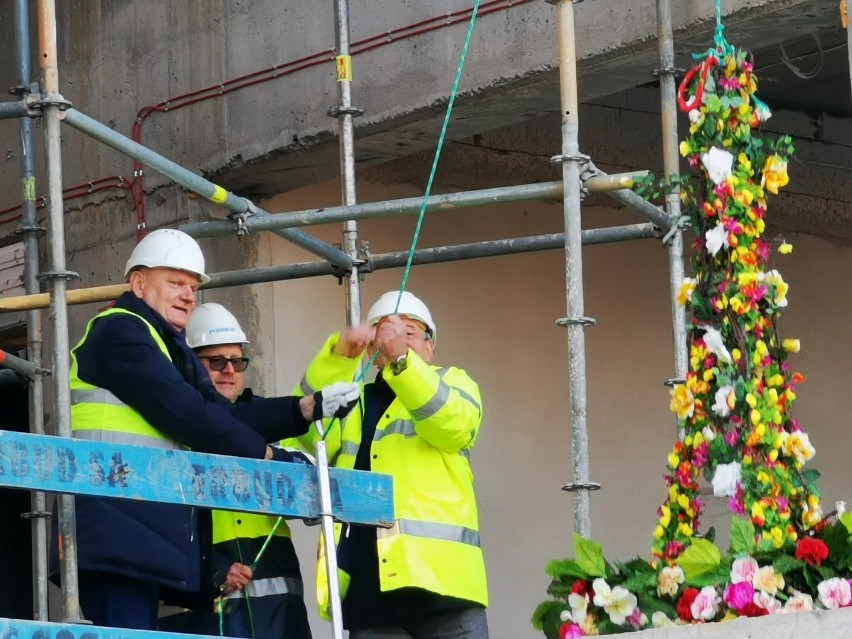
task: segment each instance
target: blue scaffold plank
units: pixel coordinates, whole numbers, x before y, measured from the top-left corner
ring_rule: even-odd
[[[79,624],[72,624],[56,623],[0,618],[0,639],[203,639],[208,636],[182,634],[154,631],[135,630],[103,627]]]
[[[44,491],[174,503],[218,509],[273,514],[294,518],[315,518],[321,513],[316,468],[304,465],[97,442],[31,434],[0,431],[0,486]],[[330,469],[333,513],[338,521],[383,526],[390,525],[394,519],[392,478],[387,475],[350,470]]]

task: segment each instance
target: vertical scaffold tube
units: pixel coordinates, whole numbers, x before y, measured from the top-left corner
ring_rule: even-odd
[[[569,379],[571,410],[572,453],[574,488],[574,530],[579,535],[588,539],[591,534],[589,482],[589,451],[587,421],[587,402],[583,276],[581,220],[581,164],[584,160],[579,151],[578,131],[577,65],[575,47],[574,9],[573,0],[560,0],[557,4],[557,17],[559,53],[562,150],[563,194],[566,264],[566,284]]]
[[[675,223],[681,218],[680,188],[677,183],[671,184],[672,176],[679,176],[679,163],[677,113],[671,5],[671,0],[657,0],[658,38],[659,43],[660,65],[659,70],[663,143],[664,172],[671,186],[666,198],[666,209],[671,220]],[[684,380],[687,372],[688,360],[685,307],[677,303],[677,296],[685,275],[683,259],[684,247],[683,233],[680,227],[672,229],[668,248],[671,300],[674,355],[674,380]]]
[[[342,201],[344,207],[356,204],[355,160],[354,149],[354,117],[359,111],[353,108],[351,96],[352,80],[352,68],[350,50],[349,0],[335,0],[336,73],[337,83],[338,105],[334,113],[338,120]],[[354,219],[344,222],[343,249],[354,262],[347,276],[346,294],[347,324],[354,327],[360,323],[361,314],[358,223]]]
[[[35,294],[40,292],[37,276],[39,272],[38,243],[39,233],[35,196],[34,124],[31,118],[20,118],[22,148],[22,231],[25,255],[24,274],[25,290],[27,294]],[[33,590],[33,611],[35,620],[48,621],[47,513],[46,497],[44,492],[32,491],[31,496]],[[18,64],[18,85],[19,97],[25,98],[31,81],[30,58],[29,9],[27,0],[15,0],[15,18]],[[37,373],[29,382],[29,431],[34,434],[44,434],[43,377]],[[36,368],[42,368],[42,311],[34,310],[27,313],[28,349],[28,358]]]
[[[38,0],[39,26],[39,54],[42,87],[41,91],[42,111],[45,128],[45,148],[48,188],[48,238],[50,270],[46,275],[50,290],[50,315],[53,319],[53,379],[56,435],[71,438],[70,407],[68,315],[66,302],[67,276],[65,254],[60,125],[60,100],[58,74],[55,0]],[[81,621],[77,568],[77,550],[74,499],[72,495],[58,495],[59,531],[62,549],[61,572],[65,622],[72,623]]]

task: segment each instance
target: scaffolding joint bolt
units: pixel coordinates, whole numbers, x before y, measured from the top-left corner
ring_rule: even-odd
[[[37,237],[43,236],[46,232],[46,228],[41,226],[35,225],[24,225],[12,232],[17,236],[22,236],[26,234],[32,234]]]
[[[42,519],[51,519],[51,512],[47,511],[30,511],[28,512],[24,512],[20,514],[20,518],[25,520]]]
[[[596,319],[591,317],[583,316],[579,317],[573,318],[564,317],[557,319],[555,323],[561,327],[567,327],[572,325],[591,326],[596,325]]]
[[[573,162],[577,163],[582,167],[588,166],[590,164],[591,160],[590,156],[580,153],[573,155],[558,155],[550,157],[550,162],[553,164],[560,165],[569,162]]]
[[[39,281],[48,281],[62,279],[69,281],[76,279],[80,279],[80,275],[76,272],[64,270],[50,270],[39,274],[35,277]]]
[[[339,118],[340,116],[349,115],[353,117],[359,117],[365,114],[363,110],[356,107],[349,106],[351,107],[345,107],[339,108],[333,107],[328,110],[327,113],[328,116],[334,118]]]
[[[52,95],[44,95],[38,96],[34,95],[30,95],[27,100],[31,107],[37,109],[42,109],[46,107],[58,107],[60,111],[65,111],[73,107],[72,103],[66,99],[60,94],[54,94]]]
[[[567,492],[590,491],[588,492],[599,490],[603,487],[600,483],[591,481],[580,481],[574,482],[567,483],[561,486],[562,490]]]
[[[666,380],[663,385],[668,388],[672,388],[677,385],[684,384],[686,379],[678,377],[674,377]]]
[[[685,69],[678,67],[670,66],[672,67],[657,68],[651,71],[651,75],[654,77],[659,77],[665,75],[677,76],[685,74]]]

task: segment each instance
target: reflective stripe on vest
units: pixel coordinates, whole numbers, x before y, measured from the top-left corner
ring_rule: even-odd
[[[392,528],[388,529],[378,528],[378,537],[382,539],[398,535],[405,535],[428,538],[460,543],[480,547],[480,537],[478,531],[463,526],[407,519],[398,519]]]
[[[70,390],[70,401],[71,405],[86,403],[91,403],[104,404],[114,406],[119,406],[123,407],[127,405],[108,390],[100,388],[95,388],[91,390]]]
[[[438,370],[438,373],[441,380],[433,397],[421,407],[409,412],[415,420],[425,420],[437,413],[449,401],[451,389],[443,380],[444,375],[449,371],[446,367]],[[469,394],[461,389],[455,388],[461,397],[473,405],[480,414],[482,413],[481,405]]]
[[[272,578],[260,579],[250,581],[245,589],[238,590],[226,595],[225,599],[245,599],[247,593],[249,598],[253,598],[289,594],[303,597],[303,584],[301,579],[292,577],[276,577]]]
[[[166,440],[160,438],[117,431],[113,431],[94,429],[77,429],[72,432],[75,438],[107,443],[115,443],[158,448],[169,450],[175,450],[180,448],[176,443]]]

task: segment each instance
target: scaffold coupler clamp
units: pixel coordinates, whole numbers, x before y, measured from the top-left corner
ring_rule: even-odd
[[[370,242],[367,240],[361,242],[357,255],[352,264],[358,268],[359,276],[363,280],[365,274],[374,272],[373,271],[372,255],[370,251]]]
[[[229,219],[236,224],[236,233],[238,240],[241,240],[248,235],[250,231],[246,224],[246,220],[250,217],[257,216],[257,208],[255,204],[249,200],[245,200],[246,204],[246,210],[239,213],[233,213],[228,216]]]
[[[674,236],[678,231],[682,231],[686,228],[690,226],[690,217],[683,215],[673,222],[671,226],[662,238],[662,243],[665,245],[669,244]]]
[[[585,188],[586,172],[590,170],[589,167],[593,167],[590,156],[578,152],[573,155],[555,155],[550,158],[550,162],[555,165],[562,165],[571,162],[576,163],[579,169],[581,185],[581,200],[588,194],[588,190]],[[592,170],[598,170],[596,168]]]
[[[594,326],[596,323],[596,319],[588,316],[582,316],[580,317],[571,317],[573,318],[566,317],[558,318],[555,323],[559,326],[564,328],[573,325],[579,325],[583,327]]]
[[[581,187],[580,198],[583,200],[590,195],[590,191],[587,185],[589,179],[602,175],[603,173],[590,160],[586,163],[581,165],[581,174],[580,172]]]
[[[65,116],[63,112],[73,107],[73,104],[58,93],[45,95],[37,94],[32,94],[27,97],[27,102],[31,109],[35,109],[41,111],[46,107],[58,107],[60,111],[60,118]]]
[[[561,490],[568,492],[588,491],[588,492],[600,490],[602,487],[601,483],[585,480],[587,481],[579,481],[566,483],[561,486]]]

